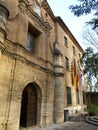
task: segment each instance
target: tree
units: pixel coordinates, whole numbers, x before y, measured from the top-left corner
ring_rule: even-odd
[[[95,52],[96,51],[98,50],[98,32],[97,34],[96,30],[92,30],[91,26],[89,25],[90,26],[85,26],[84,28],[83,35],[82,40],[83,38],[83,43],[87,45],[87,48],[89,46],[93,48]]]
[[[81,61],[84,63],[84,74],[86,74],[87,84],[88,87],[90,91],[94,90],[93,91],[97,90],[98,92],[98,53],[94,53],[92,48],[88,48],[84,51],[86,52],[84,53]],[[74,14],[74,15],[79,16],[80,16],[84,14],[88,14],[92,12],[92,10],[95,16],[95,18],[94,18],[90,21],[89,21],[86,23],[91,25],[93,30],[95,30],[96,35],[98,35],[98,0],[78,0],[76,1],[81,2],[77,5],[72,5],[69,7]],[[87,41],[91,43],[98,48],[98,43],[95,39],[91,34],[91,33],[88,32],[88,36],[86,37],[86,41]]]
[[[91,24],[93,29],[96,29],[98,26],[98,0],[76,0],[81,2],[80,3],[79,5],[71,5],[69,8],[72,10],[70,11],[74,13],[74,15],[79,16],[83,15],[84,14],[88,14],[92,12],[93,11],[95,11],[94,15],[97,16],[90,21],[87,23]]]
[[[84,74],[86,74],[87,83],[87,87],[89,91],[98,91],[98,53],[94,53],[92,47],[91,49],[90,47],[86,49],[85,52],[82,57],[81,62],[82,63],[84,64]]]

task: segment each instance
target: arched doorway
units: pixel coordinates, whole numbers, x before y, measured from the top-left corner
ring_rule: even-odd
[[[41,111],[37,111],[41,109],[37,108],[40,106],[41,107],[40,105],[41,101],[40,102],[41,98],[41,97],[39,99],[39,95],[40,97],[41,95],[39,91],[38,92],[38,87],[39,87],[35,82],[33,83],[29,83],[24,89],[22,95],[21,109],[20,120],[20,126],[24,127],[28,127],[32,126],[37,125],[38,121],[40,117],[37,116],[41,114],[39,114],[37,113]]]

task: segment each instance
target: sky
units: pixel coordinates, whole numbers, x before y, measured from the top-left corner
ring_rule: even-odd
[[[60,16],[63,20],[73,35],[77,40],[83,49],[86,49],[87,47],[88,46],[84,44],[82,39],[84,38],[82,38],[84,27],[85,29],[85,22],[88,22],[91,18],[92,20],[92,14],[86,15],[84,15],[80,17],[74,16],[74,15],[71,11],[70,9],[69,11],[69,6],[73,4],[73,5],[77,4],[77,0],[47,0],[55,16]]]

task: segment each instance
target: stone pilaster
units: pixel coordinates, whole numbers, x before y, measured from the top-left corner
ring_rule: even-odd
[[[59,123],[63,123],[64,121],[64,102],[63,104],[64,98],[64,90],[63,92],[64,84],[63,86],[64,82],[64,78],[63,78],[64,76],[62,62],[62,58],[61,60],[62,56],[62,55],[58,48],[58,43],[55,43],[54,48],[54,60],[55,74],[55,80],[54,95],[54,122],[58,124]]]

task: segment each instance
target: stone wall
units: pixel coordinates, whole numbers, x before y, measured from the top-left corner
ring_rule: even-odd
[[[69,86],[72,90],[72,104],[70,107],[76,106],[75,88],[71,85],[71,75],[70,77],[71,68],[68,70],[66,70],[65,65],[65,55],[70,59],[69,61],[70,65],[73,57],[74,57],[72,51],[73,44],[76,48],[76,53],[75,57],[78,61],[78,56],[79,52],[82,56],[83,51],[76,40],[75,40],[73,36],[64,23],[63,25],[62,19],[58,22],[46,0],[41,4],[36,1],[40,10],[40,15],[34,12],[34,1],[30,0],[29,3],[24,0],[19,0],[21,1],[15,0],[5,0],[5,4],[10,14],[5,25],[6,36],[2,44],[0,40],[0,44],[0,85],[0,107],[1,105],[0,114],[0,130],[19,130],[20,128],[21,109],[23,97],[23,93],[26,88],[28,84],[32,84],[31,89],[33,85],[36,89],[37,97],[36,102],[37,100],[36,112],[37,110],[37,123],[32,127],[45,127],[50,125],[54,123],[64,123],[64,109],[68,108],[66,101],[66,86]],[[27,39],[29,30],[36,36],[36,40],[33,53],[27,49]],[[65,47],[64,42],[64,36],[66,36],[68,41],[68,48]],[[32,102],[30,106],[32,108]],[[79,105],[81,106],[81,102]],[[81,100],[81,95],[80,98]]]

